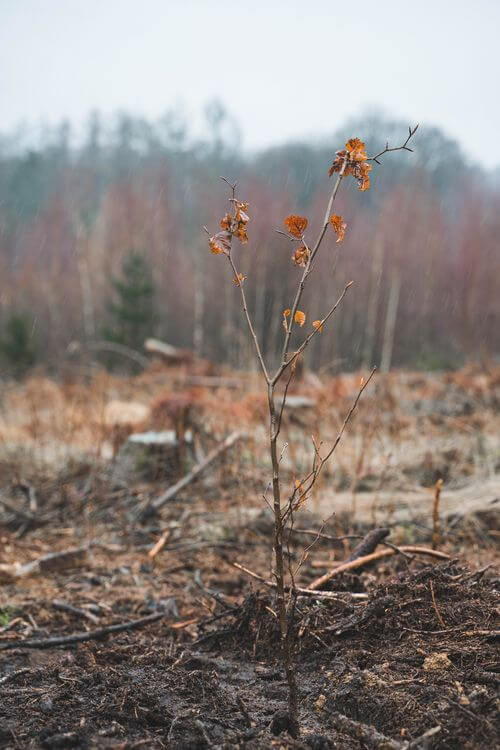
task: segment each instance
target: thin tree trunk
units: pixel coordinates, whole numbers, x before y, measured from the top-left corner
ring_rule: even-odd
[[[381,229],[379,229],[375,239],[372,265],[370,290],[367,309],[367,313],[365,333],[365,344],[363,354],[363,365],[366,369],[372,366],[376,332],[377,317],[383,268],[384,254],[384,243]]]
[[[381,372],[385,374],[388,373],[391,367],[397,311],[399,303],[401,280],[399,270],[393,269],[391,276],[390,290],[385,324],[381,364]]]
[[[82,299],[82,313],[85,338],[87,342],[95,339],[95,320],[93,296],[92,287],[89,270],[87,254],[88,246],[88,233],[84,228],[80,221],[77,225],[76,236],[76,246],[77,262]]]
[[[204,276],[202,265],[202,257],[194,259],[194,314],[193,337],[193,347],[196,356],[201,358],[203,354],[204,336],[204,311],[205,299]]]
[[[280,629],[280,641],[283,661],[289,690],[288,697],[290,728],[294,736],[299,735],[298,708],[298,694],[294,664],[294,641],[293,632],[289,632],[289,625],[287,621],[287,609],[285,597],[285,592],[283,542],[283,523],[281,505],[279,469],[279,461],[277,449],[277,418],[274,400],[274,385],[268,384],[268,398],[270,418],[270,450],[272,466],[273,505],[274,517],[274,541],[275,563],[275,575],[277,587],[277,606]]]

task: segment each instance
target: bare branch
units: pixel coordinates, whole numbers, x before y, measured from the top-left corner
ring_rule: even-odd
[[[291,310],[290,321],[290,325],[287,329],[281,358],[282,366],[286,361],[290,340],[293,327],[294,317],[301,299],[305,282],[310,272],[315,257],[321,245],[329,223],[329,220],[333,205],[344,174],[347,163],[347,158],[343,164],[341,170],[330,195],[321,229],[313,249],[309,251],[309,257],[303,273],[298,285],[296,295]],[[278,378],[273,378],[275,383]]]
[[[354,282],[350,281],[345,285],[343,292],[327,314],[321,321],[321,325],[314,329],[307,337],[300,346],[293,354],[289,360],[283,361],[271,382],[274,385],[279,379],[287,367],[291,365],[307,346],[312,338],[320,332],[321,327],[331,316],[335,311],[347,292]]]
[[[413,129],[409,126],[409,134],[404,143],[397,147],[389,147],[389,143],[387,141],[385,148],[380,152],[372,157],[368,157],[367,161],[373,161],[380,165],[379,158],[386,154],[390,152],[394,152],[402,150],[413,152],[413,149],[408,147],[407,145],[418,129],[419,125],[417,124]]]
[[[243,310],[246,318],[248,327],[253,340],[257,355],[260,364],[267,383],[270,384],[270,378],[265,364],[260,346],[249,313],[247,305],[246,298],[242,283],[238,281],[237,285],[240,290]],[[237,280],[239,279],[239,274],[233,261],[231,251],[227,256],[227,257]]]
[[[324,465],[330,458],[335,451],[352,416],[355,410],[363,392],[368,385],[376,371],[376,366],[371,371],[369,377],[363,381],[352,405],[344,420],[341,428],[332,446],[329,450],[325,457],[319,457],[319,463],[316,469],[311,472],[311,480],[309,486],[303,491],[309,492],[314,485]],[[314,459],[316,462],[316,453]]]

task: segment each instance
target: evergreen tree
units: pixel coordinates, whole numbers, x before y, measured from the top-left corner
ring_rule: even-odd
[[[3,357],[16,375],[22,375],[36,362],[36,351],[33,339],[33,330],[32,323],[26,314],[14,312],[10,314],[7,320],[4,334],[0,342],[0,351]]]
[[[154,287],[150,265],[142,253],[133,250],[123,261],[121,277],[112,280],[115,296],[109,307],[110,314],[113,322],[111,329],[106,331],[105,335],[108,340],[128,346],[134,349],[141,349],[146,338],[151,335],[154,323],[154,307],[153,303]]]

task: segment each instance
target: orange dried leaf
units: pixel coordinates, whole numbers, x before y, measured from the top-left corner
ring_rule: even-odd
[[[308,224],[307,218],[296,215],[289,215],[284,221],[287,230],[292,236],[300,238],[303,234]]]
[[[323,331],[323,325],[321,320],[314,320],[312,324],[313,328],[318,331],[321,332]]]
[[[247,228],[246,226],[250,220],[246,211],[248,208],[248,203],[244,203],[236,202],[236,211],[234,221],[234,228],[233,230],[236,237],[244,244],[248,241]]]
[[[246,278],[246,276],[241,273],[237,273],[239,274],[233,278],[233,282],[235,286],[239,286],[243,284],[243,283]]]
[[[349,154],[349,158],[351,161],[360,162],[365,161],[367,157],[365,144],[358,138],[352,138],[347,141],[345,145],[347,150]]]
[[[355,175],[358,181],[358,189],[361,191],[367,191],[370,187],[370,178],[369,174],[372,169],[372,166],[365,162],[361,164],[360,163],[358,173],[359,174]]]
[[[248,236],[246,230],[246,226],[244,225],[238,225],[238,228],[236,229],[235,236],[243,243],[241,244],[246,244],[248,240]]]
[[[287,319],[290,315],[292,311],[288,308],[283,311],[283,319],[282,324],[285,331],[286,332],[288,332],[288,328]]]
[[[305,323],[306,319],[306,315],[302,311],[298,310],[295,312],[294,319],[295,323],[297,323],[301,328]]]
[[[229,231],[222,231],[209,238],[209,243],[210,249],[212,253],[217,255],[224,254],[228,255],[230,251],[231,247],[231,242],[232,236]]]
[[[305,267],[309,257],[309,249],[305,246],[299,246],[292,257],[293,262],[294,261],[295,265]]]
[[[340,172],[345,159],[347,154],[346,150],[341,150],[336,152],[336,156],[330,168],[328,173],[330,177],[336,172]]]
[[[345,236],[345,231],[348,225],[344,221],[341,215],[334,214],[330,218],[330,222],[334,230],[337,235],[337,243],[342,242]]]
[[[221,219],[220,224],[221,229],[228,231],[232,230],[231,229],[233,219],[231,215],[232,214],[226,213],[224,217]]]
[[[248,223],[250,219],[246,212],[248,209],[248,203],[237,203],[237,209],[235,219],[236,217],[236,221],[243,223]]]

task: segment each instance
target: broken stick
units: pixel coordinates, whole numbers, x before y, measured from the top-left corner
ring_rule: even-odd
[[[358,568],[380,559],[394,555],[398,553],[421,554],[437,557],[439,559],[449,560],[450,556],[445,553],[423,547],[411,546],[404,546],[397,548],[391,548],[378,551],[372,553],[352,560],[350,559],[334,568],[322,576],[316,579],[308,586],[309,590],[317,590],[332,578],[344,572]]]
[[[47,554],[23,565],[19,563],[9,564],[0,564],[0,584],[11,583],[19,579],[31,576],[49,574],[73,568],[78,568],[83,567],[89,564],[89,550],[88,546],[80,547]]]
[[[137,515],[137,520],[142,521],[154,514],[164,505],[170,500],[174,499],[182,489],[190,484],[195,479],[220,455],[230,448],[238,441],[246,437],[246,433],[242,432],[233,432],[220,444],[215,448],[198,464],[189,473],[154,500],[142,508]]]
[[[99,639],[109,634],[122,632],[128,630],[137,629],[154,622],[164,617],[165,612],[150,615],[140,619],[103,627],[92,631],[65,636],[59,636],[42,639],[38,639],[9,641],[0,644],[0,650],[20,648],[37,648],[42,649]]]
[[[295,587],[294,591],[296,592],[297,596],[309,596],[318,598],[334,600],[339,602],[346,603],[346,600],[341,598],[340,594],[348,594],[350,598],[359,599],[368,599],[368,594],[347,592],[317,592],[310,589]],[[238,563],[230,563],[236,568],[241,571],[270,588],[276,588],[276,583],[272,581],[267,580],[263,577]],[[288,586],[285,590],[289,590]]]
[[[369,532],[355,548],[346,562],[349,562],[370,554],[374,552],[379,543],[386,538],[390,534],[390,530],[387,528],[375,528]]]

